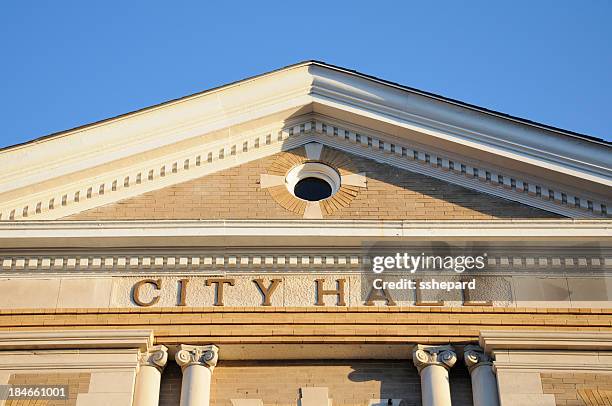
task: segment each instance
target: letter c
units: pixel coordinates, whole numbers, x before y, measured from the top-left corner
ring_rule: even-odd
[[[153,280],[155,279],[145,279],[137,282],[134,286],[132,292],[132,299],[138,306],[145,307],[151,306],[155,304],[159,301],[160,297],[159,295],[154,297],[148,302],[143,302],[140,298],[140,289],[143,285],[148,284],[154,285],[156,290],[161,290],[162,279]]]

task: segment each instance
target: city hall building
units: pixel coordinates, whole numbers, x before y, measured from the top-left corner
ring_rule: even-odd
[[[606,141],[488,110],[324,63],[311,61],[0,150],[0,385],[3,405],[152,406],[497,406],[612,405],[612,147]]]

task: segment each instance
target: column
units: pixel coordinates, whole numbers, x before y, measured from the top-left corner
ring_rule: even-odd
[[[214,345],[199,346],[185,345],[179,345],[177,351],[175,358],[177,363],[182,369],[182,386],[181,391],[180,406],[209,406],[211,379],[213,370],[216,365],[218,358],[218,348]]]
[[[493,365],[490,358],[479,345],[469,345],[464,348],[464,361],[469,370],[471,377],[473,398],[474,406],[499,406],[498,392],[497,385],[497,381],[493,371]]]
[[[457,358],[453,347],[449,345],[438,346],[416,345],[413,351],[413,362],[419,372],[421,383],[422,406],[451,406],[451,399],[448,370],[455,364]]]
[[[134,406],[158,406],[159,400],[161,378],[161,374],[167,362],[168,353],[166,347],[162,345],[151,347],[149,351],[140,355],[139,364],[139,370],[136,379],[134,402]]]

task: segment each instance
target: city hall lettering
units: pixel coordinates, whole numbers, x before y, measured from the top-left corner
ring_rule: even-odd
[[[469,291],[475,288],[475,279],[459,282],[447,282],[434,279],[426,280],[400,280],[396,282],[386,282],[382,283],[377,279],[366,285],[366,294],[360,304],[372,306],[379,302],[388,306],[398,305],[392,293],[393,286],[414,292],[414,305],[444,305],[444,300],[426,301],[422,300],[422,290],[440,289],[448,291],[452,289],[461,290],[462,304],[467,305],[477,304],[491,306],[490,301],[483,301],[475,302],[470,299]],[[131,288],[131,299],[137,306],[144,307],[154,306],[159,303],[162,292],[172,290],[176,295],[175,306],[189,306],[191,297],[189,288],[194,283],[188,278],[166,281],[160,278],[149,278],[137,281]],[[261,296],[260,306],[272,306],[272,300],[284,280],[277,278],[255,278],[250,280],[220,277],[210,277],[196,283],[201,283],[213,292],[211,305],[224,307],[227,296],[234,294],[233,289],[239,283],[251,283],[253,292],[257,293]],[[319,306],[331,305],[323,299],[327,297],[335,298],[333,305],[340,306],[347,306],[347,278],[322,278],[311,281],[313,302],[305,304]],[[237,293],[242,294],[243,290]]]

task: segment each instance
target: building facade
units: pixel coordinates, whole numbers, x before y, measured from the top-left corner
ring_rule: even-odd
[[[409,405],[439,406],[612,405],[612,233],[609,209],[612,198],[612,148],[607,142],[462,103],[319,62],[305,62],[222,87],[0,150],[0,345],[0,405],[237,406],[332,406]]]

